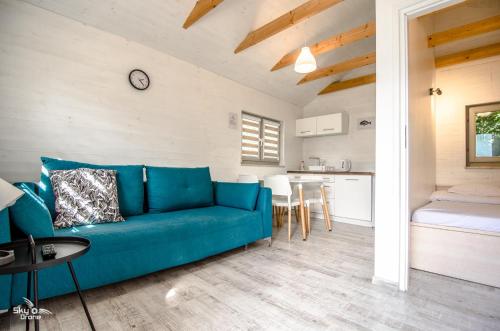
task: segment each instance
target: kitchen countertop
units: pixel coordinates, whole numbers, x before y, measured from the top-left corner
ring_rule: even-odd
[[[314,174],[335,175],[369,175],[373,176],[376,174],[373,172],[353,171],[346,172],[338,171],[321,171],[301,170],[288,170],[287,173],[292,174],[296,173],[299,174]]]

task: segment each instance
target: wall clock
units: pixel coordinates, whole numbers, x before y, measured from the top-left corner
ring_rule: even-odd
[[[130,72],[129,77],[129,81],[131,85],[135,88],[139,90],[144,90],[148,88],[150,84],[150,80],[148,75],[143,71],[139,69],[135,69]]]

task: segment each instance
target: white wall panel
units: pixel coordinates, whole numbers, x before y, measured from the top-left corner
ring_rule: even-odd
[[[465,136],[465,105],[500,101],[500,57],[486,59],[440,69],[436,73],[437,86],[443,90],[443,94],[436,99],[436,125],[437,185],[451,185],[470,182],[493,182],[500,183],[500,169],[466,169]]]
[[[352,171],[375,171],[375,129],[365,129],[359,130],[357,127],[357,119],[365,117],[375,117],[375,84],[370,84],[317,97],[309,104],[304,109],[304,117],[308,117],[324,115],[332,113],[345,112],[349,119],[348,132],[346,134],[331,136],[303,138],[303,160],[308,163],[308,158],[312,156],[317,156],[326,161],[327,165],[334,165],[334,162],[346,158],[352,160]]]
[[[254,173],[260,175],[283,172],[283,167],[240,167],[240,129],[228,129],[228,113],[245,110],[284,121],[285,140],[285,165],[296,168],[302,156],[301,141],[294,137],[296,119],[302,110],[295,106],[150,48],[19,1],[0,0],[0,176],[11,181],[38,179],[40,165],[39,157],[43,155],[67,159],[100,163],[146,164],[172,166],[210,166],[213,178],[229,180],[236,178],[239,173]],[[128,83],[128,73],[138,66],[150,75],[151,85],[147,91],[136,91]]]
[[[376,2],[376,15],[377,19],[376,36],[376,47],[377,57],[376,70],[377,74],[376,91],[376,113],[377,119],[376,142],[376,174],[375,197],[375,256],[374,279],[395,283],[399,283],[399,258],[400,228],[399,201],[401,192],[399,191],[400,141],[401,134],[400,121],[401,112],[398,86],[400,71],[399,53],[400,49],[399,36],[399,9],[417,3],[419,0],[385,0]]]
[[[435,76],[434,57],[434,50],[427,47],[427,37],[432,31],[432,23],[428,17],[409,20],[408,34],[409,40],[408,45],[409,101],[408,99],[409,111],[408,125],[409,155],[409,207],[411,212],[427,203],[431,194],[435,190],[436,180],[435,126],[434,101],[440,96],[429,96],[429,88],[434,87]]]
[[[375,12],[375,0],[355,0],[343,1],[293,28],[287,29],[236,55],[234,50],[248,32],[268,22],[302,4],[305,0],[255,0],[225,1],[212,12],[206,15],[187,30],[182,28],[183,23],[196,1],[190,0],[80,0],[76,1],[48,0],[23,0],[29,3],[125,38],[130,41],[134,41],[191,63],[250,87],[292,103],[302,106],[313,100],[325,84],[318,82],[310,83],[297,87],[296,82],[301,77],[294,72],[292,66],[273,72],[269,71],[281,57],[292,50],[303,46],[304,42],[314,43],[373,20]],[[361,55],[373,50],[375,46],[375,38],[371,37],[321,55],[317,60],[320,67]]]

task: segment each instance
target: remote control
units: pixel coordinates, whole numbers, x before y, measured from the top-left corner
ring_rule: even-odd
[[[57,253],[55,249],[55,245],[53,244],[49,244],[47,245],[43,245],[41,251],[43,259],[46,260],[55,258],[55,257]]]

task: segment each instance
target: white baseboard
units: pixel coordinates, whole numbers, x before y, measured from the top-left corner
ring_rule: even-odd
[[[374,226],[373,222],[361,220],[346,218],[330,215],[332,220],[335,222],[345,223],[362,226],[369,227],[374,227]],[[324,219],[323,213],[315,212],[311,212],[313,218]]]
[[[391,288],[397,289],[399,288],[398,283],[391,280],[387,280],[387,279],[375,276],[373,276],[372,279],[372,284],[382,286],[387,286]]]

